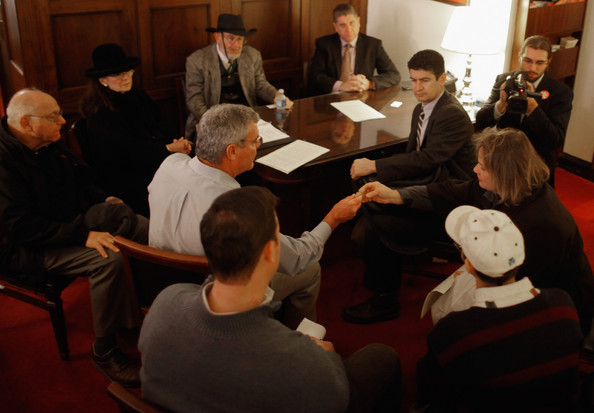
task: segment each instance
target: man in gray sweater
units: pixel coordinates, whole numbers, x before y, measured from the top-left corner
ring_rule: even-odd
[[[355,353],[343,362],[330,342],[319,340],[289,329],[270,316],[281,303],[273,301],[269,284],[277,269],[280,256],[279,227],[275,211],[277,199],[268,189],[257,187],[247,187],[228,191],[216,199],[201,221],[200,234],[213,274],[203,285],[179,284],[168,287],[157,297],[145,319],[139,342],[142,359],[141,378],[144,398],[168,409],[180,412],[211,411],[242,412],[339,412],[348,410],[359,411],[397,411],[400,391],[400,361],[393,349],[383,345],[370,345]]]

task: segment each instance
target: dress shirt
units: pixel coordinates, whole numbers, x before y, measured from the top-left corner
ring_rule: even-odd
[[[353,75],[355,71],[356,48],[356,45],[358,37],[351,42],[350,43],[352,47],[348,48],[351,55],[350,61],[351,65],[350,71]],[[339,80],[337,80],[333,86],[332,91],[333,92],[338,92],[343,82]],[[344,54],[346,44],[348,43],[341,38],[340,37],[341,45],[341,50],[344,52],[341,54]]]
[[[169,156],[161,165],[148,188],[151,215],[149,231],[149,245],[157,248],[194,255],[205,255],[200,236],[200,221],[216,197],[230,190],[239,188],[240,184],[234,178],[222,171],[200,162],[197,157],[191,158],[185,154],[177,153]],[[322,255],[324,246],[332,231],[328,224],[323,221],[311,231],[305,231],[299,239],[280,234],[281,252],[279,271],[289,275],[296,275],[318,262]]]
[[[421,134],[419,138],[419,147],[422,146],[423,141],[428,122],[432,112],[440,98],[441,98],[444,92],[443,90],[442,92],[437,98],[430,102],[426,104],[423,104],[423,108],[424,116],[423,122],[421,130]]]
[[[230,65],[230,61],[224,50],[223,51],[217,42],[216,46],[217,52],[220,59],[224,67],[228,67]]]

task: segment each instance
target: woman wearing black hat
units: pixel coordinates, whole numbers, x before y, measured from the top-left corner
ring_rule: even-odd
[[[90,156],[88,160],[98,173],[98,184],[106,191],[122,199],[138,213],[149,216],[147,187],[160,164],[172,152],[190,153],[191,143],[185,139],[172,139],[176,135],[162,119],[157,106],[145,92],[133,87],[133,74],[140,61],[138,57],[126,56],[119,44],[102,44],[95,48],[92,55],[94,67],[86,71],[85,75],[89,78],[87,91],[81,102],[80,108],[83,115],[87,120],[87,129]]]

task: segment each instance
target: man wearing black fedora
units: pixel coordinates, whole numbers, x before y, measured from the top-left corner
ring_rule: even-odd
[[[220,103],[243,104],[249,106],[256,106],[259,98],[266,102],[272,103],[278,91],[266,79],[262,65],[262,58],[259,51],[245,44],[246,38],[255,34],[257,29],[246,30],[241,15],[221,14],[218,18],[217,28],[207,27],[206,31],[214,34],[215,43],[194,52],[186,60],[186,102],[189,114],[186,124],[186,139],[193,139],[196,134],[195,126],[208,108]],[[287,108],[291,107],[292,103],[287,97]]]

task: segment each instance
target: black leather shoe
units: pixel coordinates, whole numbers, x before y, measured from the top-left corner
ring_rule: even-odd
[[[342,318],[347,322],[359,324],[370,324],[382,321],[391,320],[399,317],[400,313],[400,305],[398,301],[397,295],[393,294],[379,295],[381,294],[375,294],[364,302],[344,309],[342,313]]]
[[[91,354],[92,363],[98,370],[107,376],[110,380],[118,382],[126,387],[140,387],[139,367],[131,363],[128,357],[121,351],[119,347],[115,347],[105,354],[100,356],[96,354],[93,346]]]

